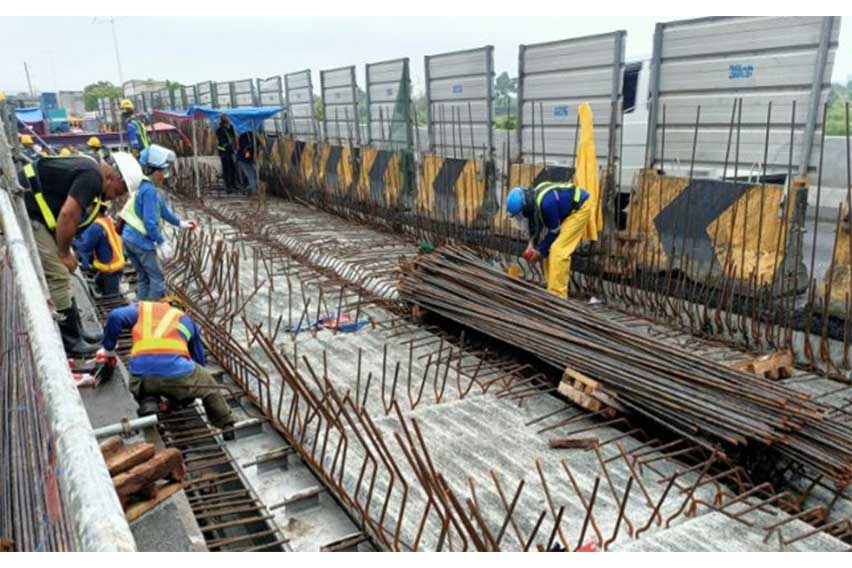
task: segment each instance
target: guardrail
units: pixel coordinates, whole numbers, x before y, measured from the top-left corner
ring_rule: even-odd
[[[23,551],[44,550],[134,551],[135,543],[115,492],[80,396],[73,382],[60,336],[41,284],[40,268],[33,256],[32,237],[26,218],[19,217],[21,198],[15,191],[14,167],[0,116],[0,168],[5,175],[0,180],[0,314],[0,474],[0,548]]]

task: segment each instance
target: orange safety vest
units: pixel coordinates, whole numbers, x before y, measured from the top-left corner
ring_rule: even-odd
[[[133,345],[130,358],[142,355],[169,354],[191,358],[187,345],[191,333],[179,320],[185,314],[181,311],[164,302],[142,302],[138,303],[138,319],[132,330]]]
[[[100,273],[114,273],[124,268],[126,263],[123,251],[123,245],[121,240],[110,217],[99,217],[94,221],[103,228],[110,246],[112,254],[112,262],[105,263],[98,259],[96,254],[92,264]]]

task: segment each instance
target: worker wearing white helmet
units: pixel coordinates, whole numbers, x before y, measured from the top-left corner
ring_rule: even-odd
[[[172,247],[167,243],[162,231],[162,220],[182,229],[195,229],[195,223],[191,221],[184,221],[170,210],[157,187],[169,175],[175,161],[175,153],[155,143],[140,153],[140,161],[146,177],[141,180],[138,191],[130,197],[120,215],[124,222],[122,235],[128,257],[135,267],[138,274],[137,298],[142,301],[159,301],[165,294],[165,286],[161,263],[157,255],[158,251],[165,261],[172,257]]]

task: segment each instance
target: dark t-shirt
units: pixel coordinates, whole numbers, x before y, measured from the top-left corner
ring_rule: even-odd
[[[243,162],[252,163],[254,155],[253,135],[249,132],[248,133],[244,133],[239,136],[239,144],[238,159]]]
[[[57,220],[62,207],[68,195],[73,197],[85,213],[96,197],[103,196],[103,180],[99,165],[95,160],[85,157],[59,157],[57,158],[40,158],[34,165],[46,203]],[[42,214],[32,194],[29,190],[25,195],[26,208],[31,219],[44,222]],[[24,188],[30,187],[25,174],[22,170],[18,177]]]
[[[232,125],[222,125],[220,124],[216,130],[217,140],[217,145],[226,148],[225,152],[233,152],[233,146],[235,138],[235,133]]]

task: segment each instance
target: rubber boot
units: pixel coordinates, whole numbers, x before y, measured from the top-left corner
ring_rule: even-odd
[[[58,323],[66,353],[81,356],[87,356],[95,353],[99,348],[99,344],[92,344],[86,341],[81,335],[80,324],[75,307],[72,307],[59,313],[65,318]]]
[[[86,332],[82,322],[79,310],[77,306],[76,299],[72,299],[72,309],[75,315],[76,320],[80,330],[80,335],[86,342],[91,343],[100,343],[103,338],[103,334],[101,333],[90,334]]]

